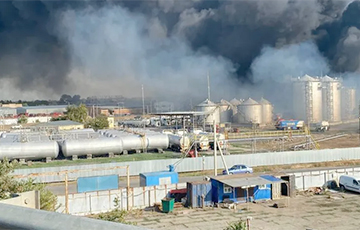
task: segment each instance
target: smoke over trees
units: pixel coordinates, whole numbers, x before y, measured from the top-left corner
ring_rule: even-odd
[[[317,0],[306,1],[296,0],[250,0],[234,1],[212,0],[187,0],[122,1],[0,1],[0,81],[2,97],[14,98],[49,97],[57,98],[64,93],[85,95],[114,95],[137,96],[141,94],[140,87],[144,83],[146,94],[156,97],[187,98],[206,98],[206,73],[210,73],[212,85],[217,87],[212,92],[216,98],[240,97],[256,89],[260,97],[270,95],[267,82],[281,82],[288,76],[295,76],[306,73],[315,75],[326,74],[341,75],[354,81],[360,81],[358,73],[360,66],[360,5],[359,1]]]

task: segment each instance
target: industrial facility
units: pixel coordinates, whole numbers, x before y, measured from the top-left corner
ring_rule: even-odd
[[[338,78],[332,78],[328,76],[320,77],[312,77],[308,75],[304,75],[304,76],[293,79],[293,114],[296,119],[300,119],[311,123],[322,122],[320,121],[338,122],[346,120],[356,119],[356,94],[355,89],[347,88],[342,85],[342,80]]]

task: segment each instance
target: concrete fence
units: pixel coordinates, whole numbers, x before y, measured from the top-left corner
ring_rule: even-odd
[[[296,189],[299,190],[304,190],[308,189],[312,187],[320,187],[332,181],[338,181],[340,176],[343,175],[350,175],[360,179],[360,167],[344,167],[340,168],[322,169],[318,169],[288,173],[289,174],[295,175],[295,181]]]
[[[167,166],[177,162],[181,159],[167,159],[165,160],[156,160],[129,162],[110,163],[100,164],[79,165],[59,167],[35,168],[19,169],[15,170],[14,174],[17,175],[48,173],[50,175],[33,176],[37,182],[43,182],[47,183],[64,181],[64,175],[58,175],[54,173],[67,170],[79,170],[79,172],[69,174],[69,178],[75,179],[81,177],[99,176],[117,174],[121,176],[125,176],[125,169],[116,169],[110,170],[109,168],[130,165],[130,175],[138,175],[141,173],[167,170]],[[342,149],[331,149],[307,151],[300,151],[276,152],[249,154],[232,155],[224,156],[228,166],[235,164],[245,164],[251,166],[266,166],[288,164],[308,163],[332,161],[345,160],[360,160],[360,148],[344,148]],[[177,172],[187,172],[213,169],[214,165],[214,158],[209,156],[210,157],[188,158],[183,159],[176,169]],[[223,164],[220,157],[218,157],[218,168],[224,168]],[[97,169],[102,169],[104,170],[91,171]]]
[[[123,189],[113,190],[81,193],[70,194],[68,200],[69,209],[69,213],[75,215],[83,215],[94,214],[109,211],[115,209],[116,207],[114,202],[116,198],[119,200],[118,207],[123,210],[127,210],[127,192],[125,188]],[[152,206],[156,203],[158,203],[173,189],[186,188],[186,183],[178,183],[180,184],[164,185],[144,187],[130,188],[129,195],[129,209],[139,209]],[[60,207],[57,212],[65,213],[65,196],[58,196],[58,204]]]

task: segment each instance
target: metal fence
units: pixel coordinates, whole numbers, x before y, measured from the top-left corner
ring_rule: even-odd
[[[154,203],[159,203],[170,191],[172,189],[186,188],[186,183],[181,183],[177,184],[165,185],[142,187],[130,188],[129,195],[128,197],[126,189],[121,189],[102,191],[71,194],[70,194],[68,199],[69,207],[69,213],[76,215],[83,215],[94,214],[108,211],[117,208],[124,210],[128,210],[127,204],[129,204],[129,209],[137,209],[142,208],[149,207],[154,205]],[[58,196],[58,204],[60,207],[56,212],[65,212],[65,204],[66,196]],[[118,201],[117,207],[115,203],[115,199],[119,200]]]
[[[265,166],[289,164],[309,163],[320,162],[346,160],[356,160],[360,159],[360,148],[346,148],[342,149],[330,149],[320,150],[302,151],[274,152],[250,154],[228,155],[224,157],[229,167],[233,164],[245,164],[251,166]],[[56,172],[67,170],[79,170],[79,172],[75,172],[70,176],[73,178],[108,175],[112,174],[125,175],[123,170],[119,169],[92,171],[91,170],[98,168],[111,168],[119,166],[125,166],[129,165],[130,169],[130,175],[138,175],[141,173],[168,170],[168,166],[179,161],[179,159],[167,159],[163,160],[156,160],[129,162],[81,165],[57,167],[19,169],[15,170],[14,175],[21,175]],[[177,172],[186,172],[206,170],[210,170],[214,168],[214,158],[210,156],[209,157],[187,158],[183,159],[176,169]],[[39,182],[57,182],[64,181],[64,177],[61,175],[57,175],[55,173],[51,175],[46,175],[32,176]],[[220,156],[217,157],[218,168],[224,168]]]

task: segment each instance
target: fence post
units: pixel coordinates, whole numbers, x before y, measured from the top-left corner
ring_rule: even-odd
[[[66,214],[69,214],[69,200],[68,185],[68,173],[66,170],[65,177],[65,210]]]
[[[131,210],[130,209],[130,183],[129,170],[129,166],[126,167],[127,179],[127,211]]]

